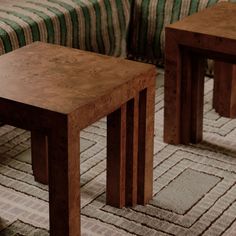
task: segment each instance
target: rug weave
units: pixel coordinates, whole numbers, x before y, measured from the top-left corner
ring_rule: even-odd
[[[118,209],[105,205],[106,161],[106,118],[101,120],[81,132],[81,195],[82,235],[104,235],[111,236],[134,235],[151,235],[162,236],[169,235],[188,236],[196,235],[215,236],[219,235],[230,236],[236,235],[236,124],[236,120],[221,117],[212,110],[212,94],[213,80],[206,78],[205,84],[204,119],[204,141],[197,145],[168,145],[162,142],[163,130],[163,72],[161,71],[157,80],[155,111],[154,167],[154,198],[147,206],[137,206],[133,208]],[[48,228],[48,187],[35,182],[32,173],[30,151],[30,133],[11,126],[5,125],[0,128],[0,236],[36,235],[40,236],[49,235]]]

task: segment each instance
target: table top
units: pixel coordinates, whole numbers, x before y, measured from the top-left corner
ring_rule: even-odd
[[[232,39],[236,39],[236,3],[222,2],[210,7],[205,9],[201,11],[190,16],[186,17],[182,20],[168,26],[168,28],[176,29],[180,30],[193,32],[220,37]]]
[[[151,74],[152,76],[156,73],[154,66],[142,63],[97,54],[50,44],[37,42],[4,55],[0,57],[0,98],[6,99],[60,113],[67,114],[80,107],[88,103],[95,102],[100,97],[111,93],[122,85],[131,82],[140,76]]]

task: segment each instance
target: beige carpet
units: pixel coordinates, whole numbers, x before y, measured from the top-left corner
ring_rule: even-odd
[[[204,126],[204,142],[198,145],[180,146],[168,145],[162,142],[163,126],[163,72],[158,76],[158,86],[156,94],[155,117],[154,180],[154,197],[148,206],[137,206],[133,208],[116,209],[105,205],[106,153],[106,120],[104,119],[85,129],[81,134],[81,187],[82,195],[81,199],[82,229],[82,235],[105,235],[109,236],[136,235],[151,235],[162,236],[167,235],[190,236],[199,235],[214,236],[218,235],[231,236],[236,235],[236,121],[218,116],[211,107],[213,81],[206,78],[205,89]],[[0,236],[22,235],[39,236],[48,235],[48,187],[35,182],[32,173],[30,162],[30,133],[23,130],[6,125],[0,128]]]

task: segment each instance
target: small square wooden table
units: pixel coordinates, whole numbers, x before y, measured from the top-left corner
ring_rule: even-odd
[[[236,64],[236,4],[232,3],[222,2],[202,11],[187,17],[180,21],[166,27],[165,60],[165,84],[164,107],[164,142],[177,144],[181,143],[186,144],[190,142],[195,143],[202,140],[203,114],[204,66],[204,58],[209,58],[223,62]],[[228,93],[232,89],[235,95],[235,86],[230,86]],[[221,94],[218,90],[217,95],[226,98],[225,94]]]
[[[5,123],[29,130],[35,133],[43,134],[48,137],[49,189],[50,235],[57,236],[76,236],[80,234],[80,131],[87,126],[107,115],[107,185],[106,200],[108,204],[118,207],[128,206],[137,204],[146,204],[152,197],[153,171],[154,104],[155,94],[155,82],[156,68],[150,65],[96,54],[44,43],[35,43],[4,55],[0,57],[0,120]]]

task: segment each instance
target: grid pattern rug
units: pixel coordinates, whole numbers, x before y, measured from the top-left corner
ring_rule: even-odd
[[[192,236],[197,235],[214,236],[223,235],[236,236],[236,120],[224,118],[217,115],[212,108],[212,94],[213,80],[206,78],[205,84],[204,129],[204,141],[197,145],[168,145],[162,142],[163,130],[163,73],[162,70],[157,79],[157,84],[155,112],[154,167],[154,198],[147,206],[137,206],[133,208],[118,209],[105,205],[106,159],[106,120],[104,119],[85,129],[81,134],[81,192],[82,235],[103,235],[112,236],[135,235],[155,236],[175,235],[182,236],[187,235]],[[48,235],[48,187],[34,181],[31,168],[30,145],[30,133],[26,131],[6,125],[0,127],[0,236],[35,235],[41,236]]]

